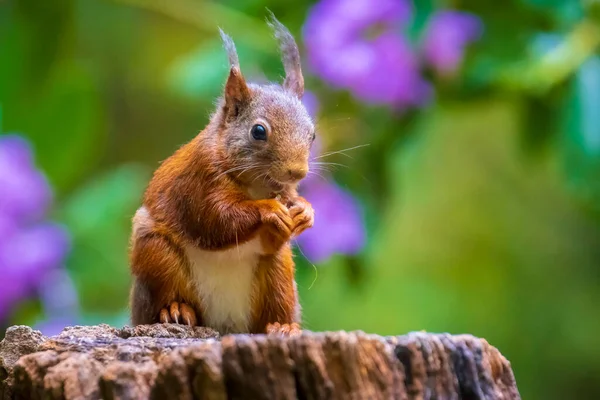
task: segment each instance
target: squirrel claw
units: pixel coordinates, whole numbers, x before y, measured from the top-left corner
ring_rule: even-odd
[[[196,326],[197,324],[197,319],[195,311],[191,307],[184,303],[180,303],[180,309],[182,318],[188,326]]]
[[[176,324],[179,324],[179,318],[180,314],[179,309],[179,303],[175,302],[172,302],[170,306],[170,315]]]
[[[170,321],[169,313],[166,308],[162,308],[164,309],[161,309],[159,319],[161,324],[162,323],[169,323]]]
[[[184,303],[172,302],[168,308],[161,309],[159,319],[161,323],[171,323],[180,324],[180,318],[182,325],[195,326],[197,325],[197,320],[195,312],[191,307]]]
[[[302,332],[298,323],[285,324],[281,324],[277,322],[267,324],[266,331],[267,335],[288,337],[299,336]]]

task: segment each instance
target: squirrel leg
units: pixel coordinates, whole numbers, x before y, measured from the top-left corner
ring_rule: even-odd
[[[189,272],[183,249],[178,245],[177,241],[154,230],[152,230],[134,238],[131,259],[131,267],[134,279],[130,302],[133,325],[159,323],[177,323],[194,326],[200,322],[199,304],[196,294],[191,291],[189,285]]]
[[[257,273],[258,288],[260,292],[254,305],[253,322],[251,326],[252,333],[264,333],[291,336],[300,333],[300,309],[298,301],[297,290],[294,278],[294,267],[290,245],[286,244],[276,254],[262,256],[258,266]]]

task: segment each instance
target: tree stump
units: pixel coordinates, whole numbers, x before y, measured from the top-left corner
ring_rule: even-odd
[[[212,329],[164,324],[116,329],[106,325],[68,327],[58,336],[46,337],[26,326],[15,326],[8,329],[4,340],[0,344],[0,398],[5,399],[287,399],[520,399],[510,364],[498,351],[484,340],[467,335],[413,333],[403,336],[384,337],[357,332],[304,333],[296,338],[269,337],[264,335],[233,335],[221,337]]]

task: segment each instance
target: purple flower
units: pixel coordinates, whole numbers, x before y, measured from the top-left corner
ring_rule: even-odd
[[[70,247],[68,234],[61,226],[43,221],[45,213],[51,202],[52,197],[49,185],[41,172],[37,170],[34,164],[31,150],[28,144],[23,138],[13,135],[0,136],[0,211],[0,272],[2,276],[0,283],[0,320],[3,320],[18,301],[36,292],[48,272],[60,267]]]
[[[309,91],[305,91],[302,98],[302,102],[308,113],[314,121],[319,111],[320,105],[318,100],[314,93]]]
[[[459,67],[462,61],[466,46],[470,43],[477,40],[481,37],[483,30],[483,25],[479,18],[469,13],[449,10],[444,10],[437,13],[430,19],[422,45],[425,60],[440,73],[446,75],[454,73]]]
[[[333,254],[343,254],[350,255],[355,254],[362,250],[365,242],[365,231],[361,208],[351,194],[343,190],[330,179],[312,174],[301,183],[300,194],[306,198],[312,205],[316,213],[314,226],[304,232],[298,237],[297,242],[303,254],[312,262],[317,263],[325,261]],[[306,92],[302,100],[313,119],[319,107],[318,100],[312,93]],[[311,160],[315,159],[316,155],[320,153],[320,144],[318,136],[311,150]]]
[[[315,219],[314,226],[301,234],[297,240],[301,250],[310,261],[317,263],[325,261],[333,254],[341,254],[352,255],[361,251],[365,242],[365,230],[360,206],[350,193],[343,190],[334,183],[316,179],[300,189],[301,193],[312,205],[315,211]]]
[[[304,39],[307,47],[309,64],[312,70],[323,79],[335,87],[351,90],[354,95],[366,101],[376,104],[387,104],[395,107],[422,106],[427,102],[431,94],[430,86],[420,75],[418,58],[404,37],[400,35],[401,26],[410,18],[412,9],[411,4],[405,0],[322,0],[311,9],[304,28]]]
[[[31,149],[28,144],[23,138],[13,135],[1,137],[0,144],[0,187],[2,191],[0,198],[0,213],[4,215],[9,214],[15,222],[25,223],[35,220],[39,220],[44,214],[51,201],[51,193],[50,188],[44,176],[37,171],[32,159]]]

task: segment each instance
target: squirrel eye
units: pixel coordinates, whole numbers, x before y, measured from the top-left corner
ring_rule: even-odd
[[[316,132],[313,131],[311,140],[313,141],[311,142],[314,142],[316,138]]]
[[[252,137],[256,140],[261,140],[266,141],[267,137],[267,134],[266,129],[263,125],[259,124],[255,124],[252,128],[251,131]]]

